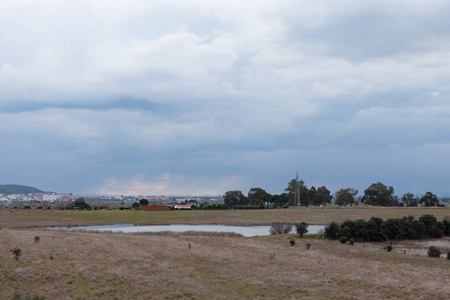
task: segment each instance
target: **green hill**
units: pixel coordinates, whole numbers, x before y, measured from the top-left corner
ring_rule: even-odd
[[[21,185],[8,184],[6,185],[0,185],[0,194],[8,195],[13,194],[19,194],[38,193],[45,193],[45,192],[33,187]]]

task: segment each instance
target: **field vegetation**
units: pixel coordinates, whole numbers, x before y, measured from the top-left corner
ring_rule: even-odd
[[[388,208],[384,207],[364,208],[353,207],[351,208],[338,207],[334,208],[316,208],[282,209],[246,210],[222,210],[206,211],[202,210],[186,211],[138,211],[134,210],[92,211],[48,210],[0,209],[0,228],[15,228],[61,226],[77,226],[123,224],[157,225],[180,224],[213,224],[236,225],[270,225],[277,222],[292,224],[302,221],[312,225],[323,225],[328,224],[332,221],[341,222],[348,220],[362,219],[367,221],[374,216],[384,219],[397,218],[412,215],[417,219],[424,214],[434,215],[438,220],[442,220],[446,215],[450,215],[450,209],[440,208]]]
[[[428,257],[429,246],[435,246],[443,253],[450,251],[450,238],[395,242],[392,252],[385,251],[386,243],[360,242],[343,244],[336,240],[323,239],[321,234],[311,235],[285,234],[248,238],[228,234],[194,233],[180,234],[162,233],[157,235],[48,230],[45,226],[87,225],[121,223],[158,224],[182,223],[186,224],[213,223],[242,225],[269,224],[275,222],[321,224],[349,219],[369,219],[373,216],[387,218],[414,215],[418,218],[425,214],[433,214],[441,222],[450,211],[442,209],[356,209],[327,209],[236,211],[179,211],[157,212],[121,211],[43,211],[36,210],[0,211],[0,221],[3,228],[0,232],[0,299],[253,299],[257,298],[286,299],[449,299],[450,262],[444,254],[439,257]]]

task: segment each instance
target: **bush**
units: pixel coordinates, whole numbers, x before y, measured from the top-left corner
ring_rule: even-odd
[[[447,254],[447,260],[450,260],[450,249]]]
[[[37,243],[40,241],[40,236],[35,236],[34,238],[34,242]]]
[[[324,234],[326,238],[328,238],[334,240],[338,238],[340,234],[340,225],[333,221],[327,226],[325,228]]]
[[[271,235],[285,234],[289,233],[292,229],[292,225],[285,224],[281,223],[273,223],[269,231]]]
[[[393,250],[393,246],[391,245],[387,245],[385,249],[386,249],[387,252],[391,252]]]
[[[290,238],[289,242],[291,246],[294,246],[296,244],[295,240],[291,239]]]
[[[304,222],[300,222],[302,223],[295,223],[296,230],[297,234],[299,234],[301,239],[302,235],[303,236],[304,233],[305,235],[308,231],[307,227],[309,226]]]
[[[430,246],[428,250],[428,255],[429,257],[433,257],[440,258],[441,252],[438,248],[434,246]]]
[[[20,248],[16,247],[15,248],[10,250],[14,255],[14,259],[17,261],[18,261],[22,253]]]
[[[350,245],[354,245],[354,239],[350,239],[349,241]]]
[[[343,244],[347,243],[348,240],[347,237],[344,236],[340,238],[340,242]]]

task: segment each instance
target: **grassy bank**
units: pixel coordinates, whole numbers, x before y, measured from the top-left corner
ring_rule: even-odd
[[[369,220],[373,215],[385,219],[413,215],[417,218],[424,214],[431,214],[441,221],[445,215],[450,215],[450,209],[438,208],[308,208],[306,209],[282,209],[207,211],[196,210],[190,211],[165,211],[161,212],[127,211],[93,211],[27,210],[14,210],[4,209],[0,210],[0,227],[5,228],[45,227],[50,226],[77,226],[119,224],[213,224],[238,225],[267,225],[277,222],[293,223],[301,221],[316,225],[327,224],[334,220],[339,222],[349,219],[362,219]]]
[[[292,247],[284,236],[274,236],[255,238],[184,236],[157,236],[118,234],[101,234],[81,232],[65,232],[37,229],[17,229],[13,230],[0,230],[0,299],[11,299],[16,295],[23,297],[38,295],[50,299],[250,299],[258,298],[285,299],[448,299],[450,295],[448,280],[450,276],[450,262],[443,258],[437,259],[427,258],[425,248],[404,251],[396,248],[390,253],[384,252],[382,244],[369,244],[343,245],[338,242],[319,239],[296,239],[296,245]],[[16,262],[10,250],[16,247],[20,248],[22,254]],[[450,240],[440,240],[449,248]],[[311,244],[310,250],[306,251],[306,242]],[[40,236],[39,241],[35,242],[35,236]]]

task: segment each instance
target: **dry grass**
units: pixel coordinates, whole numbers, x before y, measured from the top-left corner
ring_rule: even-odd
[[[373,215],[385,219],[413,215],[417,218],[424,214],[432,214],[439,220],[450,214],[450,208],[310,208],[304,209],[229,210],[225,211],[166,211],[162,212],[126,211],[78,211],[18,210],[0,209],[0,227],[14,228],[60,226],[74,226],[120,224],[160,225],[167,224],[213,224],[236,225],[270,225],[276,222],[291,224],[302,221],[313,225],[329,224],[332,220],[339,222],[349,219],[362,219],[369,220]]]
[[[423,244],[418,250],[420,255],[412,254],[405,255],[395,244],[391,254],[384,251],[381,244],[369,244],[343,245],[338,242],[319,239],[296,240],[296,245],[292,247],[284,236],[273,236],[254,238],[213,237],[195,236],[162,236],[55,231],[38,229],[0,230],[0,299],[11,299],[16,292],[24,296],[37,294],[50,299],[250,299],[256,298],[285,299],[450,299],[450,287],[447,282],[450,275],[450,262],[445,259],[428,258]],[[23,251],[20,259],[16,262],[9,250],[17,246]],[[450,239],[441,240],[448,248]],[[34,242],[34,236],[40,236],[39,244]],[[306,243],[311,244],[311,250],[306,251]]]

